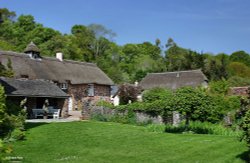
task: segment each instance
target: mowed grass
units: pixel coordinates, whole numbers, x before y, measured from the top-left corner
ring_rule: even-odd
[[[178,134],[156,133],[147,131],[145,127],[120,124],[116,123],[98,122],[88,121],[90,122],[51,123],[49,124],[28,124],[27,137],[25,141],[21,141],[14,143],[14,151],[13,156],[23,157],[23,162],[45,163],[46,162],[73,162],[80,163],[91,162],[95,163],[102,162],[137,162],[198,162],[216,162],[220,163],[227,162],[245,162],[240,158],[243,153],[247,151],[247,147],[245,143],[239,141],[234,137],[210,135],[182,134]]]

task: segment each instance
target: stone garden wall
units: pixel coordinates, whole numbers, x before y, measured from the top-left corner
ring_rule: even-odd
[[[164,119],[163,118],[161,115],[155,115],[140,111],[134,111],[137,124],[138,123],[149,123],[158,124],[162,124],[164,123]],[[117,115],[117,114],[121,116],[122,115],[124,115],[124,117],[127,113],[127,111],[119,111],[114,109],[110,109],[105,107],[99,106],[92,106],[90,109],[90,115],[101,115],[106,116],[108,117]],[[165,121],[167,121],[167,123],[172,123],[170,124],[178,125],[180,122],[180,117],[178,113],[176,112],[174,112],[173,115],[166,120]]]

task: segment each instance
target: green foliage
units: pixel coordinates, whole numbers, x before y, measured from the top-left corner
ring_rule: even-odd
[[[165,132],[166,126],[163,124],[150,124],[146,125],[146,130],[150,132],[163,133]]]
[[[14,75],[14,73],[12,69],[12,64],[10,59],[8,57],[7,69],[0,61],[0,76],[7,77],[13,77]]]
[[[248,144],[250,148],[250,111],[249,109],[246,113],[246,115],[244,117],[243,121],[242,128],[244,132],[243,134],[243,138]]]
[[[0,162],[5,162],[6,160],[6,156],[12,152],[13,150],[11,146],[7,144],[1,139],[0,140]]]
[[[240,108],[241,106],[241,97],[237,96],[227,96],[225,99],[226,103],[227,101],[227,106],[224,108],[228,108],[225,110],[230,111],[234,111]]]
[[[157,89],[149,91],[147,96],[147,100],[143,102],[137,102],[125,105],[114,106],[115,110],[125,111],[129,110],[145,112],[152,115],[162,115],[164,120],[167,122],[168,118],[172,115],[172,111],[177,111],[181,113],[185,117],[187,126],[190,120],[196,121],[196,120],[204,122],[207,121],[212,123],[216,123],[221,121],[228,112],[235,111],[240,108],[240,98],[236,96],[221,96],[221,94],[212,95],[201,89],[197,89],[189,87],[183,87],[172,93],[167,90],[161,89]]]
[[[20,140],[24,140],[25,138],[25,132],[24,131],[17,128],[13,130],[11,134],[10,139],[12,141]]]
[[[244,51],[237,51],[233,53],[230,55],[230,60],[233,62],[239,62],[244,64],[248,66],[250,66],[250,58],[249,54]]]
[[[7,119],[6,116],[6,106],[5,102],[6,103],[4,91],[4,88],[0,86],[0,136],[4,136],[2,135],[4,132],[4,131],[6,120]]]
[[[11,44],[4,40],[0,40],[0,50],[4,50],[8,51],[13,50],[13,52],[16,48]]]
[[[238,110],[235,116],[236,116],[236,120],[238,120],[238,124],[239,126],[243,131],[242,140],[245,140],[250,148],[250,88],[248,88],[248,93],[247,91],[248,95],[247,98],[242,98],[241,101],[241,108],[239,109]],[[248,159],[250,159],[250,157],[248,154]]]
[[[26,111],[15,104],[14,104],[11,102],[7,101],[5,105],[4,118],[2,123],[0,126],[0,136],[2,137],[6,137],[6,135],[9,139],[11,136],[11,132],[15,130],[16,129],[22,131],[24,131],[24,124],[26,117]]]
[[[126,124],[137,124],[135,114],[132,110],[126,110],[128,111],[124,111],[116,112],[116,113],[112,115],[108,114],[92,114],[91,117],[92,120],[107,122],[114,122]]]
[[[3,138],[11,138],[14,134],[14,138],[16,139],[18,138],[23,139],[24,135],[23,131],[24,129],[24,124],[26,117],[26,111],[21,108],[18,106],[10,102],[6,101],[3,87],[0,86],[0,137]],[[13,133],[11,132],[16,131]]]
[[[204,134],[220,135],[231,136],[236,136],[238,137],[242,135],[242,132],[240,131],[233,131],[232,129],[228,128],[225,127],[219,124],[213,124],[208,122],[204,122],[194,121],[196,122],[191,121],[188,127],[183,123],[182,123],[179,125],[178,126],[166,125],[165,131],[167,132],[174,133],[187,133]]]
[[[227,68],[228,64],[228,60],[225,54],[220,54],[217,56],[213,56],[210,54],[205,54],[204,59],[204,66],[202,68],[203,71],[209,80],[216,80],[227,79],[228,77],[228,72]]]
[[[172,92],[170,90],[162,88],[152,88],[154,89],[144,91],[143,94],[142,98],[144,102],[153,102],[157,100],[168,100],[168,97],[169,99],[171,95],[172,97]]]
[[[8,20],[12,20],[16,17],[16,13],[14,12],[9,11],[7,8],[0,8],[0,12],[1,18],[4,20],[2,21]]]
[[[124,105],[115,106],[115,109],[121,111],[125,111],[129,110],[136,111],[140,111],[148,113],[154,115],[161,115],[163,114],[165,110],[170,111],[172,111],[171,110],[173,106],[173,100],[172,98],[168,98],[170,99],[164,101],[162,100],[157,100],[149,103],[141,102],[135,102],[130,104]]]
[[[173,110],[174,110],[178,111],[184,115],[185,115],[186,123],[186,125],[189,125],[189,122],[191,118],[194,119],[199,119],[197,118],[201,116],[199,115],[206,115],[202,113],[209,111],[207,110],[211,110],[211,107],[209,97],[203,92],[197,89],[190,87],[188,87],[178,88],[175,94],[175,104]]]
[[[101,106],[112,109],[114,107],[112,103],[111,105],[111,103],[104,100],[100,100],[102,101],[98,101],[96,105],[99,106]]]
[[[228,81],[229,85],[232,87],[248,86],[250,85],[250,78],[235,76],[233,76],[229,78]]]
[[[243,63],[237,62],[231,62],[228,66],[228,70],[231,76],[237,76],[245,78],[250,78],[250,68]]]
[[[228,93],[229,85],[228,81],[224,80],[221,80],[217,81],[213,81],[209,83],[209,91],[213,94],[226,95]]]
[[[204,63],[204,59],[203,55],[193,51],[180,47],[174,42],[172,38],[169,38],[167,43],[166,46],[168,48],[165,52],[165,56],[167,64],[167,70],[170,71],[188,70],[195,69],[203,68]]]

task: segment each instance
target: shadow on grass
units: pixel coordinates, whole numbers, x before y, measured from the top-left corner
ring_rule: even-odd
[[[48,123],[41,122],[37,123],[32,123],[28,122],[30,123],[25,123],[25,130],[29,130],[36,127],[48,124]]]
[[[236,156],[238,158],[239,158],[248,163],[250,163],[250,148],[249,150],[242,153]]]

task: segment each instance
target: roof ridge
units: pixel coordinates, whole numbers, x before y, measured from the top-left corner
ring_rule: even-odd
[[[7,60],[8,56],[12,61],[14,71],[18,72],[16,77],[20,77],[22,75],[28,74],[29,78],[39,78],[52,80],[60,82],[64,82],[69,79],[73,84],[78,84],[93,83],[105,85],[113,85],[113,81],[94,63],[90,63],[70,60],[65,60],[61,61],[53,56],[47,57],[43,57],[38,64],[36,59],[31,59],[28,54],[21,53],[1,51],[0,49],[0,60],[4,59],[3,60],[3,64],[7,65]]]
[[[96,63],[88,62],[77,61],[73,60],[69,60],[65,59],[66,60],[62,60],[66,62],[79,64],[86,65],[95,66],[96,67],[97,66]]]
[[[4,51],[0,50],[0,55],[10,55],[20,57],[29,57],[29,55],[25,53],[18,52],[8,51]]]
[[[47,56],[43,56],[40,58],[44,59],[56,61],[61,62],[66,62],[75,64],[79,64],[84,65],[96,67],[97,65],[94,63],[87,62],[77,61],[65,59],[62,61],[61,61],[54,57]],[[27,57],[28,59],[29,55],[24,53],[18,52],[8,51],[4,51],[0,50],[0,56],[1,54],[4,55],[10,55],[20,57]]]

